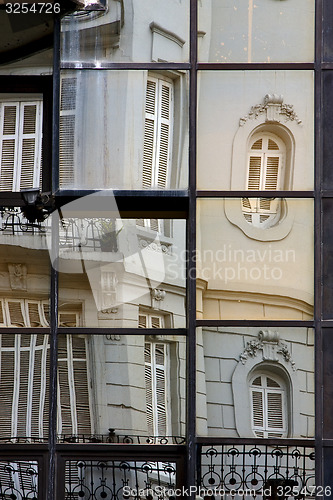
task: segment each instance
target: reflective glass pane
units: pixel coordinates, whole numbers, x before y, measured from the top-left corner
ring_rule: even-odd
[[[90,62],[94,63],[109,62],[186,62],[189,57],[189,0],[154,0],[142,0],[138,2],[132,1],[124,3],[117,0],[108,0],[107,10],[103,12],[78,12],[62,19],[62,61],[67,62]]]
[[[109,327],[176,328],[185,327],[185,263],[183,259],[185,248],[185,221],[179,220],[144,219],[113,219],[111,215],[102,217],[70,218],[63,212],[64,217],[60,229],[59,259],[53,261],[59,272],[60,326]]]
[[[1,402],[0,413],[0,443],[40,443],[48,440],[49,400],[49,340],[48,335],[38,334],[0,334],[0,350],[1,372],[0,395]]]
[[[66,189],[178,189],[187,187],[188,159],[188,129],[187,74],[177,72],[117,71],[63,71],[61,79],[60,119],[60,187]]]
[[[197,151],[198,155],[198,188],[204,190],[312,190],[314,185],[313,118],[313,73],[304,71],[225,71],[206,71],[199,74]],[[252,175],[256,170],[258,175]]]
[[[276,328],[272,329],[235,327],[225,328],[204,328],[197,330],[197,428],[199,435],[248,438],[314,438],[314,330],[306,328]]]
[[[65,443],[86,442],[153,444],[184,444],[186,403],[185,394],[186,381],[185,366],[186,343],[184,337],[166,336],[120,335],[58,335],[58,385],[59,389],[58,422],[58,440]]]
[[[26,327],[36,328],[49,326],[50,259],[46,244],[48,231],[47,222],[39,223],[31,223],[25,218],[20,209],[7,209],[2,207],[0,211],[0,263],[1,272],[0,287],[0,326],[15,327]]]
[[[20,461],[16,460],[0,461],[0,494],[3,498],[20,499],[29,498],[37,500],[38,496],[38,475],[39,473],[37,461],[34,461],[26,459]]]
[[[197,254],[198,298],[198,319],[242,319],[307,320],[313,318],[313,200],[266,198],[239,198],[237,199],[201,199],[198,204]]]
[[[314,58],[314,12],[315,2],[311,0],[296,0],[284,2],[276,0],[217,0],[205,1],[199,0],[199,60],[205,62],[312,62]]]

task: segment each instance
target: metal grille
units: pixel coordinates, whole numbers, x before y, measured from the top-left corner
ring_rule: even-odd
[[[223,491],[227,494],[239,495],[244,498],[255,497],[263,494],[263,489],[266,490],[266,496],[276,495],[280,492],[280,497],[289,496],[300,498],[314,496],[315,474],[314,469],[315,465],[314,448],[294,445],[283,446],[278,445],[274,446],[262,444],[247,444],[231,445],[226,444],[214,446],[199,446],[200,460],[198,482],[201,489],[208,490]]]
[[[98,499],[115,500],[122,500],[128,498],[140,500],[143,496],[153,495],[156,498],[161,498],[165,495],[156,495],[156,487],[158,486],[169,490],[175,488],[176,474],[176,464],[164,462],[112,461],[99,461],[95,460],[75,461],[66,461],[65,475],[66,479],[66,491],[65,500],[81,499],[100,500]]]

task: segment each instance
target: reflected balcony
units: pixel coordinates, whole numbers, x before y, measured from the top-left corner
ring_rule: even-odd
[[[265,439],[227,440],[217,441],[215,445],[212,439],[199,444],[198,457],[199,457],[198,482],[202,491],[212,495],[211,491],[224,490],[225,494],[244,499],[259,498],[283,498],[292,497],[296,499],[315,497],[315,465],[314,442],[309,440]]]

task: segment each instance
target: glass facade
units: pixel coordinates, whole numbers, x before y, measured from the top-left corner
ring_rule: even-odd
[[[43,500],[175,498],[184,486],[193,498],[219,497],[260,500],[282,496],[296,499],[330,493],[332,478],[332,287],[332,71],[331,0],[83,0],[67,0],[58,12],[57,2],[51,2],[52,22],[39,11],[24,18],[23,3],[0,6],[1,41],[0,100],[0,423],[0,497]]]

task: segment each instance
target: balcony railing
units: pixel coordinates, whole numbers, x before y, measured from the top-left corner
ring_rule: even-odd
[[[109,435],[95,434],[90,435],[82,434],[74,435],[70,434],[58,435],[58,443],[102,443],[125,444],[159,444],[164,445],[169,444],[178,445],[186,443],[186,438],[179,436],[158,436],[144,435],[116,434],[113,429],[110,429]]]
[[[161,491],[169,491],[174,490],[176,483],[176,463],[170,462],[161,462],[139,461],[132,460],[124,461],[109,460],[105,461],[89,460],[68,460],[66,463],[65,473],[66,481],[65,490],[66,488],[65,500],[69,500],[82,498],[94,500],[98,500],[102,498],[108,500],[122,500],[130,499],[140,500],[143,498],[149,499],[166,497]]]
[[[198,486],[202,489],[200,496],[213,495],[228,495],[249,500],[251,498],[262,498],[283,499],[289,497],[293,497],[298,499],[315,497],[315,459],[313,446],[305,441],[281,441],[281,443],[261,439],[252,441],[246,439],[246,444],[242,444],[240,440],[235,440],[221,444],[199,444],[198,457]]]

